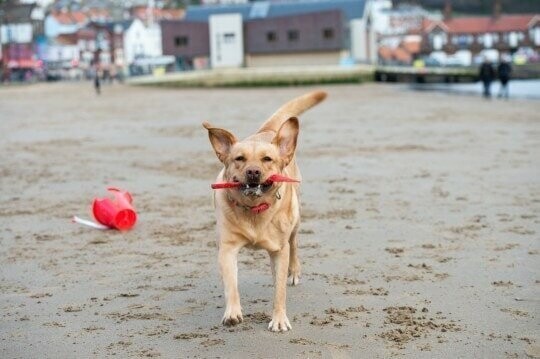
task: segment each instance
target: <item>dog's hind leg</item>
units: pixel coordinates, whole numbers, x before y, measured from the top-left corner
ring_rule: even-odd
[[[293,287],[299,284],[301,269],[300,261],[298,255],[298,242],[297,235],[299,224],[297,224],[293,230],[289,239],[290,249],[289,261],[288,274],[290,279],[290,283]]]

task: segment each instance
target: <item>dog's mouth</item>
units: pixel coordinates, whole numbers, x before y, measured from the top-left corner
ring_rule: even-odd
[[[211,185],[212,189],[237,189],[246,196],[250,196],[261,197],[264,193],[269,191],[273,184],[277,182],[301,182],[298,180],[289,178],[279,174],[274,174],[269,176],[266,181],[262,183],[256,182],[243,183],[239,181],[237,177],[233,178],[232,182],[221,182],[215,183]]]
[[[273,181],[268,180],[262,183],[256,182],[251,182],[243,183],[237,180],[237,178],[233,178],[233,183],[238,183],[237,187],[240,192],[245,196],[252,197],[261,197],[265,193],[269,191],[273,185]]]
[[[273,184],[272,182],[266,182],[264,183],[250,183],[242,184],[239,188],[239,189],[242,193],[245,196],[256,197],[260,197],[265,193],[269,191]]]

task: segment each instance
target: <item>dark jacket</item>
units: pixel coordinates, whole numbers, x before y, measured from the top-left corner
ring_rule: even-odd
[[[510,75],[512,71],[511,65],[507,62],[501,62],[498,66],[497,70],[499,79],[503,82],[508,82],[509,78],[510,80]]]
[[[479,75],[480,79],[483,81],[492,81],[495,77],[495,72],[492,65],[489,63],[483,63],[480,68]]]

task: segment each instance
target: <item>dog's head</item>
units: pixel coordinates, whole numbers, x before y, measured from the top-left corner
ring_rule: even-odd
[[[266,183],[269,176],[278,173],[282,173],[283,169],[288,165],[294,156],[299,130],[299,123],[297,117],[291,117],[283,123],[273,138],[270,142],[251,140],[238,141],[232,133],[224,129],[214,127],[206,121],[203,125],[208,131],[210,141],[218,158],[225,165],[224,180],[238,182],[242,184],[240,188],[241,193],[249,197],[260,197],[270,191],[272,185]]]

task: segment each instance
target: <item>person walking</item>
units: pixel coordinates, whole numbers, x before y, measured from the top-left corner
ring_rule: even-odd
[[[483,88],[484,90],[483,95],[486,99],[491,97],[491,84],[495,76],[495,72],[491,63],[488,58],[484,58],[484,60],[480,68],[479,75],[480,79],[483,83]]]
[[[100,95],[101,91],[100,71],[99,63],[93,62],[92,67],[92,71],[94,87],[97,95]]]
[[[101,91],[101,85],[100,80],[99,71],[96,71],[95,73],[94,80],[94,84],[95,90],[97,95],[100,95]]]
[[[508,84],[510,80],[510,76],[512,71],[512,67],[506,58],[502,58],[502,59],[497,69],[498,77],[501,85],[499,90],[498,97],[502,97],[509,98],[509,88]]]

